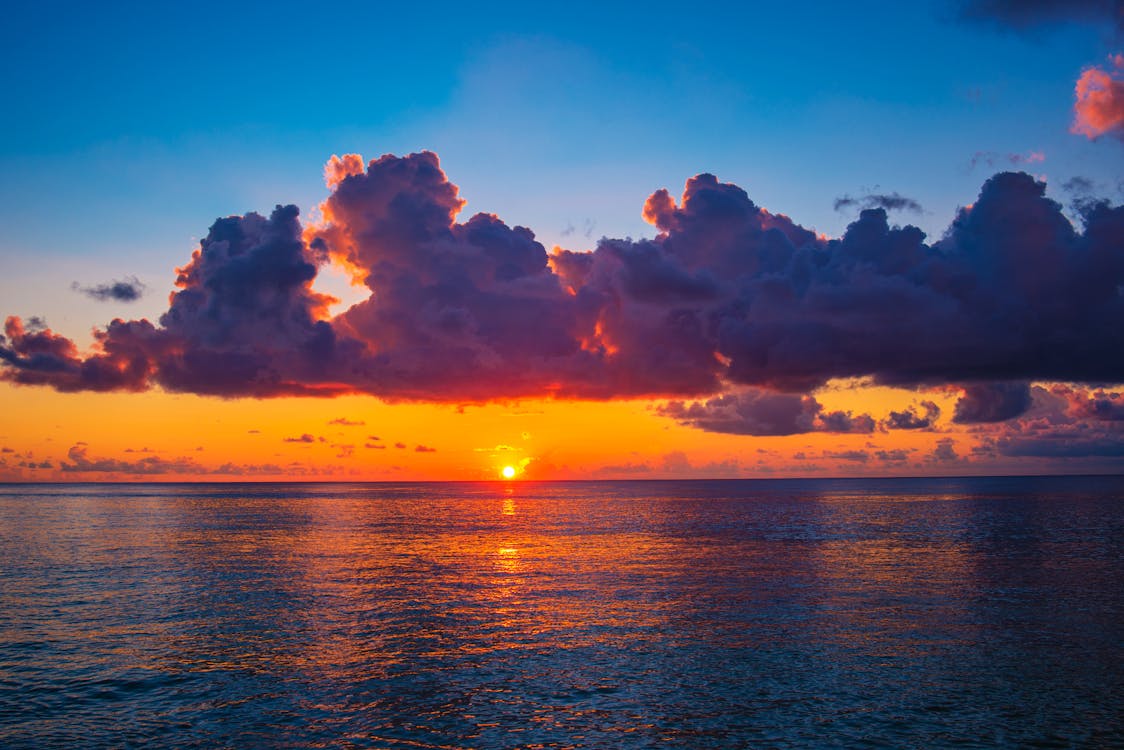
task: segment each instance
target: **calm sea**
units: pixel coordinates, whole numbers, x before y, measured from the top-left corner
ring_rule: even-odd
[[[1124,747],[1124,477],[1072,478],[433,484],[222,484],[0,485],[0,746],[7,748],[186,747],[383,748]]]

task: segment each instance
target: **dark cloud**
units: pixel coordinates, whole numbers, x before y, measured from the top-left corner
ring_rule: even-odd
[[[867,463],[870,458],[870,454],[862,450],[848,450],[844,451],[825,451],[821,454],[823,458],[840,460],[858,463]]]
[[[1094,437],[1071,430],[1060,430],[1027,437],[1005,437],[995,441],[999,454],[1010,457],[1059,458],[1110,457],[1124,457],[1124,438],[1117,436]]]
[[[887,463],[901,463],[909,460],[912,449],[893,449],[889,450],[878,450],[873,454],[880,460]]]
[[[1084,195],[1092,192],[1095,187],[1093,181],[1088,178],[1080,176],[1074,176],[1062,183],[1061,188],[1067,192],[1078,195]]]
[[[385,445],[377,444],[367,442],[369,443],[365,443],[364,447],[368,449],[383,450],[387,449]]]
[[[972,384],[964,387],[963,394],[955,406],[953,421],[961,424],[988,423],[1004,421],[1020,416],[1031,406],[1031,395],[1029,385],[1024,382],[998,382],[990,383]]]
[[[973,168],[981,164],[985,165],[990,168],[994,168],[998,166],[1005,166],[1016,167],[1045,162],[1045,153],[1038,151],[1032,151],[1026,154],[1011,152],[1002,153],[991,151],[978,151],[973,154],[968,167]]]
[[[308,444],[316,442],[318,440],[313,434],[305,433],[296,437],[287,437],[283,438],[283,442],[292,443],[303,443]]]
[[[875,421],[868,415],[854,415],[850,412],[825,412],[817,400],[810,396],[751,388],[729,393],[701,402],[672,401],[655,408],[658,414],[674,419],[682,424],[707,431],[732,434],[770,436],[798,434],[811,432],[868,433],[875,429]]]
[[[1069,398],[1069,413],[1075,417],[1112,422],[1124,422],[1124,395],[1119,392],[1108,392],[1101,390],[1090,392],[1060,388],[1056,388],[1054,394],[1063,394]]]
[[[127,277],[127,279],[90,286],[81,285],[77,282],[72,283],[71,288],[95,300],[104,301],[133,302],[139,299],[143,296],[146,286],[135,277]]]
[[[991,23],[1001,27],[1022,30],[1038,27],[1047,27],[1060,22],[1079,22],[1111,24],[1124,29],[1124,3],[1119,0],[960,0],[959,5],[962,16],[967,19]]]
[[[351,420],[344,417],[333,419],[328,422],[329,425],[352,426],[364,426],[366,422],[357,420]]]
[[[833,412],[820,412],[817,417],[817,428],[821,431],[835,433],[872,433],[876,426],[875,420],[868,414],[855,415],[848,411],[835,411]]]
[[[415,447],[415,452],[424,453],[431,453],[436,452],[437,449],[420,444]]]
[[[181,272],[168,309],[158,321],[117,319],[98,332],[90,354],[43,326],[9,317],[0,346],[0,377],[12,382],[73,391],[145,390],[152,387],[227,397],[368,393],[382,398],[462,403],[527,396],[704,398],[730,390],[733,400],[701,405],[698,421],[773,435],[817,429],[868,430],[865,418],[823,413],[809,394],[830,379],[867,376],[877,383],[914,386],[1039,380],[1104,383],[1124,381],[1124,252],[1124,208],[1093,205],[1077,231],[1033,176],[1001,173],[986,181],[975,204],[960,210],[943,238],[931,245],[915,226],[890,226],[885,208],[864,209],[839,240],[824,240],[787,217],[756,206],[741,188],[704,173],[689,180],[679,201],[660,189],[644,205],[643,214],[660,232],[653,240],[602,239],[593,252],[547,252],[530,231],[485,213],[457,222],[463,201],[430,152],[363,162],[357,157],[335,158],[327,169],[331,190],[318,225],[301,226],[295,206],[278,207],[268,218],[252,213],[217,220]],[[331,259],[343,263],[373,294],[333,318],[327,310],[332,299],[311,289],[318,268]],[[779,397],[739,395],[747,385]]]
[[[405,444],[401,442],[396,442],[393,446],[397,449],[405,449],[407,448],[406,444]]]
[[[1059,385],[1046,388],[1037,385],[1031,389],[1032,407],[1021,416],[1009,422],[986,426],[981,449],[986,455],[1041,459],[1079,459],[1112,458],[1124,456],[1124,394],[1114,391],[1094,390]]]
[[[891,193],[872,193],[856,197],[846,195],[836,198],[833,205],[836,211],[848,210],[858,207],[865,209],[881,208],[887,211],[908,211],[919,214],[923,212],[922,206],[915,200],[901,195],[896,192]]]
[[[956,452],[953,438],[942,438],[937,441],[936,446],[929,457],[931,461],[944,463],[957,461],[960,458]]]
[[[882,425],[888,429],[897,430],[929,429],[933,427],[941,412],[940,407],[932,401],[923,401],[920,405],[925,411],[924,416],[919,415],[915,408],[911,407],[903,411],[891,411]]]

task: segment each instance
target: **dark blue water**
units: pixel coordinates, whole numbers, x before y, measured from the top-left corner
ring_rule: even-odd
[[[0,485],[0,747],[81,747],[642,748],[833,747],[1124,747],[1124,478],[1027,478],[1013,479],[436,484]]]

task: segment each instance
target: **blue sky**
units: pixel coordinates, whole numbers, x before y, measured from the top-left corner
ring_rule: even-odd
[[[305,212],[326,196],[320,169],[331,153],[436,151],[469,206],[532,228],[544,243],[589,250],[600,236],[652,235],[639,213],[645,197],[660,186],[678,193],[687,177],[706,170],[742,186],[757,203],[826,234],[838,235],[855,214],[832,208],[839,195],[897,191],[919,202],[925,211],[893,216],[937,236],[1007,154],[1043,153],[1046,159],[1026,168],[1049,179],[1055,197],[1063,180],[1084,175],[1115,199],[1122,155],[1116,142],[1091,142],[1069,133],[1074,82],[1084,66],[1102,63],[1113,47],[1105,29],[1081,24],[1038,26],[1020,33],[961,18],[955,2],[647,5],[640,11],[590,3],[451,6],[412,4],[401,6],[195,3],[177,7],[136,2],[105,9],[81,4],[47,3],[10,9],[0,39],[7,107],[0,142],[0,292],[11,311],[45,315],[57,329],[74,334],[104,321],[105,308],[68,292],[70,281],[94,282],[133,273],[159,291],[127,312],[158,315],[173,274],[216,217],[296,202]],[[970,162],[977,151],[1002,155],[994,168]]]

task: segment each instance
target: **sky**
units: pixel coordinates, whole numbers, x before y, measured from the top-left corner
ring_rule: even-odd
[[[508,465],[523,479],[1118,473],[1124,464],[1124,9],[1116,0],[935,0],[915,3],[647,4],[641,9],[576,2],[553,8],[528,4],[191,4],[36,4],[12,8],[0,30],[0,75],[8,103],[0,122],[0,481],[260,480],[495,480]]]

